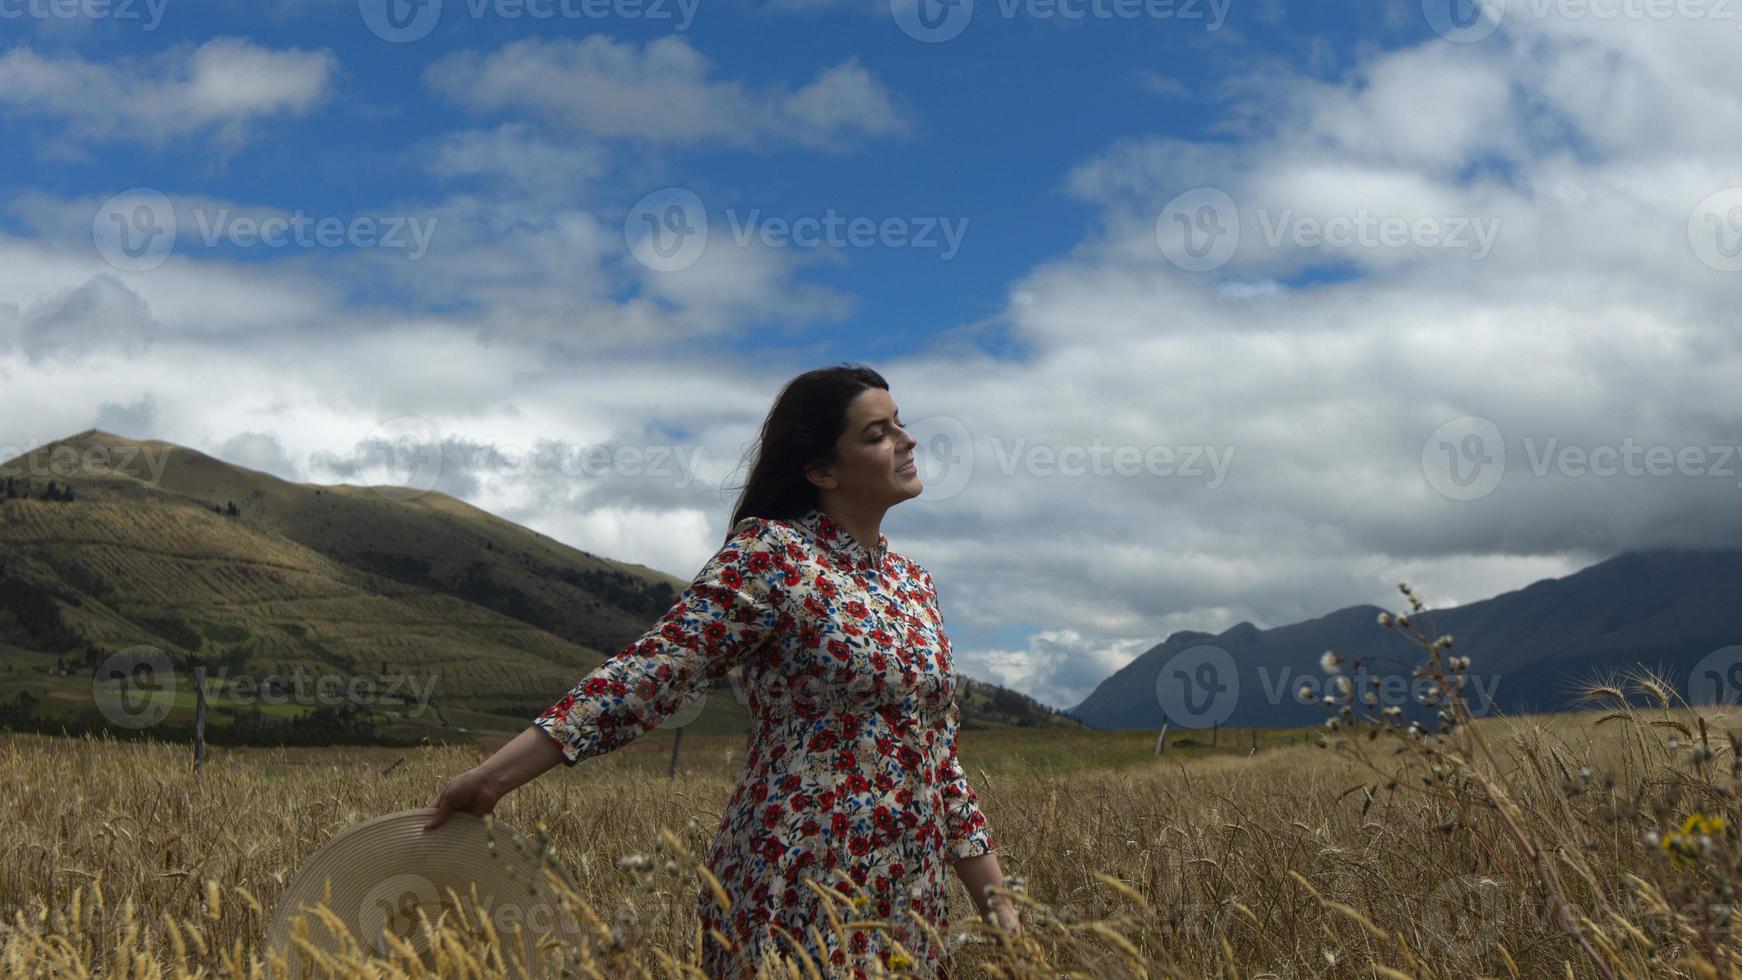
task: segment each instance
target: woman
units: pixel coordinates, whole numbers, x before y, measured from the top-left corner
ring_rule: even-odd
[[[873,958],[886,967],[947,977],[946,953],[914,919],[948,937],[946,861],[962,879],[981,917],[1013,932],[1021,928],[1011,903],[985,889],[1004,885],[988,824],[957,760],[955,678],[932,577],[922,566],[889,549],[878,525],[887,509],[922,492],[908,436],[882,377],[868,368],[846,365],[801,374],[785,387],[764,423],[757,456],[725,542],[659,623],[602,664],[485,763],[451,780],[429,805],[439,810],[427,826],[439,826],[452,811],[489,814],[503,795],[551,767],[610,752],[653,728],[733,668],[742,667],[754,723],[744,769],[725,810],[706,864],[732,901],[724,910],[705,886],[700,896],[705,968],[712,977],[750,977],[766,956],[803,951],[832,976],[864,976]],[[809,879],[861,903],[840,919],[887,918],[901,955],[882,931],[854,929],[837,938]]]

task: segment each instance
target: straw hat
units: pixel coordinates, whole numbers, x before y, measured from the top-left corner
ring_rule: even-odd
[[[312,969],[312,958],[292,939],[296,913],[321,902],[343,922],[365,954],[391,956],[388,932],[402,940],[434,966],[419,913],[434,927],[446,907],[448,924],[479,934],[487,917],[500,939],[503,958],[512,976],[535,977],[557,972],[538,968],[537,947],[546,937],[561,942],[562,961],[554,951],[546,954],[546,966],[565,964],[581,936],[574,914],[564,910],[555,880],[574,890],[573,880],[532,842],[501,823],[454,811],[442,826],[426,832],[422,828],[436,810],[423,807],[378,817],[348,827],[315,851],[285,889],[267,933],[267,950],[286,955],[293,978]],[[308,943],[319,950],[337,952],[350,944],[312,910],[303,916]]]

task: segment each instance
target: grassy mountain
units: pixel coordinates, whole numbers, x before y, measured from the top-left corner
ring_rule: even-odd
[[[393,739],[515,732],[602,659],[645,631],[688,582],[642,566],[590,555],[437,492],[410,494],[399,488],[293,483],[158,440],[135,441],[91,429],[7,462],[0,474],[0,705],[38,717],[73,717],[94,707],[92,670],[115,653],[146,643],[180,663],[196,655],[209,666],[216,725],[247,723],[255,711],[285,719],[304,714],[322,695],[292,696],[295,684],[325,675],[365,692],[375,730]],[[706,699],[688,731],[742,731],[749,724],[746,709],[725,688]],[[1030,709],[1007,697],[998,705],[963,713],[977,725],[1022,724]],[[177,683],[166,727],[191,719],[192,680]],[[258,691],[233,682],[243,676],[279,685]]]
[[[1453,635],[1457,652],[1472,658],[1467,692],[1504,711],[1557,711],[1573,706],[1585,682],[1638,663],[1663,670],[1680,684],[1685,695],[1692,668],[1742,637],[1742,550],[1697,551],[1668,549],[1625,553],[1566,577],[1544,581],[1485,600],[1428,614],[1440,633]],[[1263,631],[1244,622],[1220,634],[1186,631],[1174,634],[1107,679],[1069,713],[1099,728],[1158,730],[1166,685],[1217,685],[1221,700],[1213,702],[1203,689],[1191,689],[1204,713],[1174,723],[1192,724],[1231,708],[1223,725],[1294,727],[1324,720],[1318,704],[1301,702],[1297,693],[1303,679],[1322,680],[1318,659],[1328,649],[1350,658],[1391,657],[1418,663],[1420,650],[1375,621],[1381,608],[1362,604],[1307,621]],[[1742,650],[1733,659],[1718,655],[1720,677],[1701,671],[1706,690],[1734,700],[1742,690]],[[1225,650],[1235,667],[1237,678],[1200,673],[1204,644]],[[1399,673],[1391,689],[1401,705],[1410,701],[1409,679]],[[1401,597],[1393,613],[1409,609]]]
[[[1053,729],[1078,731],[1088,727],[1081,722],[1028,696],[1008,688],[969,678],[964,675],[959,682],[957,700],[961,710],[960,727],[967,730],[1013,728]]]

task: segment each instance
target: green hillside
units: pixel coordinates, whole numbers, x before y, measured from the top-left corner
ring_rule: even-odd
[[[606,559],[571,548],[439,492],[293,483],[165,442],[130,440],[92,429],[5,463],[0,493],[0,718],[19,727],[97,717],[92,672],[116,653],[144,644],[164,651],[181,670],[197,658],[207,666],[211,736],[272,731],[273,720],[303,716],[302,728],[340,732],[338,740],[452,740],[514,733],[609,654],[647,630],[687,582],[642,566]],[[963,698],[965,726],[1077,725],[1002,688]],[[742,732],[749,725],[745,707],[724,687],[671,722],[696,733]],[[194,684],[178,675],[174,689],[160,692],[168,713],[151,731],[173,734],[192,721]],[[321,697],[314,684],[323,675],[364,695]],[[310,715],[320,704],[366,704],[349,718]]]

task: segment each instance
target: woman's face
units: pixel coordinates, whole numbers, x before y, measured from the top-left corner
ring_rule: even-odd
[[[913,452],[917,443],[902,426],[897,407],[888,392],[880,388],[867,388],[849,404],[845,428],[836,444],[837,463],[819,471],[834,478],[835,485],[826,489],[869,506],[888,506],[919,495],[923,489]]]

